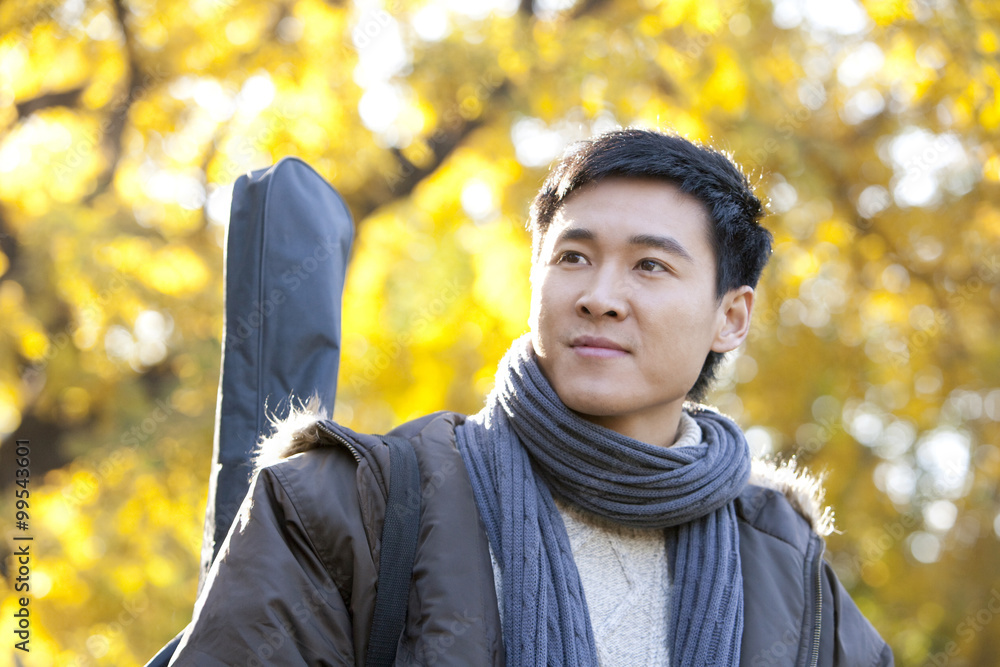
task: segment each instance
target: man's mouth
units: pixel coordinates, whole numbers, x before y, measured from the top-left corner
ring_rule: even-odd
[[[571,341],[570,346],[574,351],[582,356],[601,358],[612,358],[624,356],[629,353],[622,345],[608,338],[589,336],[580,336]]]

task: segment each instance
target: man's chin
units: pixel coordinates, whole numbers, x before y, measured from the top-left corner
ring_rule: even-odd
[[[574,401],[566,402],[564,399],[564,404],[575,414],[586,420],[598,423],[607,419],[623,416],[627,411],[624,407],[620,408],[611,402],[611,397],[603,400],[598,399],[596,400]]]
[[[606,417],[613,416],[630,411],[629,401],[622,397],[629,387],[620,379],[609,374],[583,374],[578,372],[568,373],[562,368],[556,375],[555,382],[549,377],[550,383],[564,405],[572,411],[583,417]]]

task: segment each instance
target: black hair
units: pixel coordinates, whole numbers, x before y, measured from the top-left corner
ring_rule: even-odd
[[[624,177],[663,180],[702,203],[710,221],[710,244],[716,257],[716,297],[719,301],[729,291],[744,285],[755,287],[771,253],[772,234],[759,223],[764,210],[747,177],[729,156],[714,149],[697,144],[675,135],[649,129],[628,128],[607,132],[573,145],[553,167],[531,206],[528,226],[533,238],[533,258],[538,259],[545,234],[554,216],[572,193],[587,185],[609,177]],[[710,350],[695,384],[687,394],[690,399],[701,402],[709,389],[724,355]]]

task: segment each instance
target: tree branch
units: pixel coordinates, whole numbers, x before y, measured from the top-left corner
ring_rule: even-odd
[[[607,4],[607,0],[582,0],[570,11],[570,18],[577,19],[583,16],[594,12],[600,9],[603,5]]]
[[[123,36],[128,67],[128,76],[126,82],[126,92],[109,111],[109,120],[106,124],[101,143],[107,162],[98,179],[94,190],[83,199],[84,204],[89,205],[98,197],[106,191],[113,181],[122,152],[122,137],[127,121],[129,110],[151,77],[144,77],[138,65],[134,39],[127,22],[128,11],[124,5],[124,0],[112,0],[115,16]]]
[[[421,167],[414,164],[398,149],[391,149],[396,163],[391,172],[375,174],[349,198],[354,219],[361,221],[377,209],[390,203],[409,196],[420,182],[438,169],[460,144],[474,131],[485,123],[480,117],[472,120],[464,120],[459,123],[444,123],[453,127],[439,127],[430,137],[429,142],[432,154],[428,163]],[[490,107],[497,98],[506,93],[509,83],[504,79],[482,102],[485,108]]]
[[[45,109],[55,107],[74,107],[78,102],[80,97],[86,86],[80,86],[64,91],[46,93],[33,98],[16,103],[17,120],[20,120],[32,114]]]
[[[470,134],[485,122],[478,118],[470,121],[464,121],[452,129],[439,128],[431,135],[433,158],[426,166],[419,168],[414,165],[398,150],[392,150],[397,163],[392,174],[377,174],[370,178],[356,192],[346,197],[355,220],[360,221],[381,207],[408,196],[422,180],[437,170],[458,145]],[[597,11],[607,4],[607,0],[581,0],[568,15],[571,21]],[[494,108],[497,99],[508,93],[510,81],[504,78],[482,101],[483,108]],[[523,13],[525,6],[532,8],[531,0],[522,0],[518,10]]]
[[[4,207],[0,205],[0,252],[7,256],[8,260],[8,268],[4,271],[0,272],[0,281],[6,276],[13,273],[18,263],[19,250],[17,241],[11,233],[11,230],[6,221]]]

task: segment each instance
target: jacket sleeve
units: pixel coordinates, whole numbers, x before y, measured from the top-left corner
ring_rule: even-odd
[[[821,655],[833,655],[833,660],[831,664],[837,667],[893,667],[894,661],[890,648],[858,608],[837,577],[829,563],[823,560],[823,594],[825,598],[823,608],[823,624],[834,628],[833,633],[821,633],[823,643],[833,650],[823,650]]]
[[[207,667],[230,665],[355,665],[355,656],[351,613],[328,561],[315,548],[309,529],[313,519],[301,516],[294,488],[281,464],[259,472],[208,576],[194,611],[193,617],[169,665],[195,665]]]

